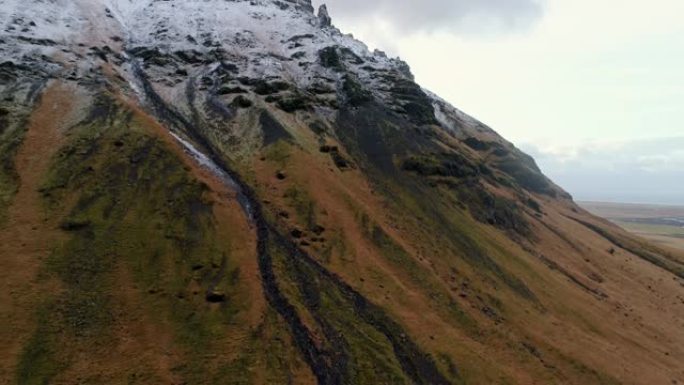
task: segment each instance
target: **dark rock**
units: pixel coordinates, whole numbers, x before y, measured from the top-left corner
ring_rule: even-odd
[[[331,157],[335,165],[341,170],[352,168],[352,163],[338,152],[339,151],[334,151],[332,152],[331,153]]]
[[[239,73],[239,68],[236,64],[232,63],[230,63],[222,62],[220,67],[219,68],[229,73],[235,74]]]
[[[542,357],[541,353],[535,346],[530,343],[526,342],[521,342],[522,346],[532,355],[537,358],[541,358]]]
[[[80,220],[70,219],[65,221],[61,223],[60,224],[59,228],[65,231],[78,231],[86,228],[90,226],[91,224],[90,220]]]
[[[134,56],[143,59],[146,64],[151,64],[159,66],[165,66],[171,62],[171,58],[166,54],[161,52],[158,48],[141,47],[137,47],[130,50],[129,53]]]
[[[25,42],[30,44],[44,46],[54,46],[58,44],[55,41],[50,39],[45,38],[47,39],[34,38],[26,36],[18,36],[17,39]]]
[[[107,54],[111,52],[111,50],[107,51],[98,47],[91,47],[90,49],[92,53],[92,55],[94,55],[102,60],[108,63],[108,59]]]
[[[304,236],[304,232],[302,230],[298,229],[293,229],[291,232],[291,236],[296,239],[299,239],[303,237]]]
[[[599,283],[603,283],[605,280],[603,277],[598,274],[594,272],[592,272],[587,275],[592,281]]]
[[[292,95],[281,99],[276,102],[277,107],[286,112],[291,113],[300,110],[311,110],[311,101],[307,97],[299,95]]]
[[[424,176],[436,176],[460,178],[472,177],[478,175],[478,169],[471,161],[457,153],[446,153],[444,154],[439,154],[419,156],[414,156],[407,159],[403,162],[402,168],[406,171],[415,172]]]
[[[244,77],[240,77],[236,78],[237,81],[243,85],[248,86],[255,86],[259,80],[260,79],[255,79],[243,76]]]
[[[543,175],[533,159],[527,155],[522,153],[515,154],[509,153],[510,155],[494,164],[497,168],[510,176],[523,188],[529,191],[548,195],[555,196],[555,191],[547,178]]]
[[[314,133],[318,135],[322,135],[326,133],[328,130],[327,126],[323,123],[317,120],[310,123],[309,122],[309,127]]]
[[[528,198],[525,202],[528,207],[532,208],[535,212],[540,213],[542,213],[541,207],[539,203],[535,200],[530,197],[528,197]]]
[[[410,67],[407,63],[399,59],[395,59],[395,63],[397,64],[397,70],[403,75],[412,81],[415,80]]]
[[[286,2],[294,4],[295,8],[295,9],[312,14],[313,14],[314,10],[314,9],[311,3],[311,0],[283,0]]]
[[[325,84],[318,82],[313,84],[313,85],[309,87],[308,91],[314,94],[322,95],[323,94],[331,94],[336,92],[336,90],[326,84]]]
[[[254,92],[260,95],[268,95],[291,89],[291,86],[289,83],[282,81],[277,81],[269,82],[262,80],[257,80],[254,84]]]
[[[290,5],[281,1],[275,1],[274,4],[278,6],[280,10],[286,10],[290,8]]]
[[[373,99],[372,94],[367,90],[363,88],[359,82],[350,75],[346,75],[344,79],[343,87],[343,91],[345,92],[348,101],[351,106],[357,107],[363,105],[372,101]]]
[[[396,103],[405,114],[409,116],[414,123],[421,124],[436,124],[437,122],[431,100],[418,84],[411,80],[403,78],[388,77],[394,84],[390,90],[396,99]]]
[[[280,96],[270,95],[266,97],[265,100],[268,103],[273,103],[277,102],[281,100],[281,98]]]
[[[347,47],[340,47],[339,50],[340,56],[343,62],[349,62],[353,64],[360,65],[365,63],[366,62],[349,48]]]
[[[319,7],[318,14],[319,26],[322,28],[332,27],[332,20],[328,12],[327,5],[323,4]]]
[[[296,35],[287,40],[289,41],[287,42],[297,42],[301,40],[308,39],[312,39],[316,37],[312,34],[303,34],[301,35]]]
[[[223,86],[216,92],[221,95],[234,94],[246,94],[248,91],[240,87]]]
[[[470,137],[466,139],[465,138],[464,142],[467,146],[477,151],[486,151],[490,149],[492,145],[488,142],[482,141],[474,137]]]
[[[405,113],[410,116],[414,122],[421,124],[436,124],[437,121],[434,114],[434,107],[430,104],[426,104],[414,102],[410,102],[403,105],[403,109]]]
[[[320,64],[324,67],[333,69],[337,71],[343,70],[343,66],[337,47],[332,46],[321,49],[319,52],[319,56]]]
[[[227,297],[225,293],[218,291],[212,290],[208,292],[207,293],[205,297],[206,301],[210,303],[221,303],[225,302]]]
[[[233,107],[242,108],[248,108],[252,106],[253,102],[247,98],[241,95],[238,95],[238,96],[234,98],[231,104]]]
[[[292,136],[271,114],[264,110],[260,116],[260,121],[261,127],[263,131],[264,137],[264,146],[268,146],[277,142],[280,140],[285,140],[287,141],[292,140]]]
[[[174,52],[175,56],[182,61],[189,64],[200,64],[204,61],[203,55],[199,52],[195,50],[181,50]]]
[[[500,157],[508,157],[511,152],[507,149],[504,147],[499,145],[493,152],[493,155]]]
[[[276,178],[279,180],[284,180],[288,177],[287,176],[284,171],[280,171],[276,173]]]

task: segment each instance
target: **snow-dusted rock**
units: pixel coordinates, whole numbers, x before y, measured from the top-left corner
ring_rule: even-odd
[[[329,27],[332,26],[332,20],[328,12],[327,6],[323,3],[319,8],[318,13],[319,25],[323,28]]]
[[[5,0],[0,8],[0,55],[15,76],[28,78],[33,74],[38,78],[57,76],[80,81],[96,81],[103,65],[109,66],[129,83],[131,92],[142,89],[138,77],[143,75],[157,94],[178,107],[180,112],[189,114],[196,104],[211,104],[225,117],[232,116],[231,104],[235,94],[242,94],[242,104],[259,101],[275,104],[288,113],[312,107],[332,119],[340,105],[373,99],[416,123],[440,125],[457,135],[460,130],[480,132],[487,128],[464,117],[445,102],[416,85],[408,65],[399,59],[389,58],[381,51],[370,51],[366,45],[334,28],[324,4],[315,15],[310,0],[177,0],[162,1],[146,0]]]

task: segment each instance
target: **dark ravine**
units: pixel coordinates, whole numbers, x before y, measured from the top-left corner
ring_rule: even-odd
[[[238,187],[238,196],[241,204],[256,228],[257,242],[257,254],[262,284],[267,301],[286,321],[298,348],[321,385],[341,385],[349,382],[346,378],[344,353],[340,342],[321,316],[316,317],[324,332],[336,348],[332,351],[322,350],[314,341],[313,337],[294,307],[280,290],[269,248],[272,240],[287,252],[287,258],[292,263],[302,263],[317,273],[318,278],[327,280],[339,290],[353,305],[357,315],[366,323],[373,326],[389,340],[405,374],[414,384],[437,385],[449,385],[450,381],[442,375],[429,355],[421,351],[417,344],[410,339],[400,326],[385,314],[383,310],[373,304],[334,274],[327,270],[309,255],[267,222],[255,193],[242,179],[239,174],[227,166],[212,144],[181,114],[166,104],[153,88],[142,70],[134,62],[133,66],[136,77],[143,87],[149,105],[157,117],[171,126],[176,127],[204,149],[205,153]],[[296,283],[304,293],[312,294],[307,288],[304,276]],[[315,314],[315,310],[309,305],[308,310]]]
[[[325,268],[307,253],[293,244],[290,240],[273,230],[278,242],[288,251],[288,256],[293,263],[302,262],[308,267],[316,271],[319,276],[335,285],[352,304],[357,316],[366,323],[373,326],[378,330],[391,342],[394,352],[400,363],[404,372],[415,384],[438,385],[447,385],[451,383],[438,371],[431,357],[421,351],[415,342],[411,341],[399,325],[388,317],[383,310],[369,301],[336,275]],[[298,285],[306,287],[301,279]],[[315,296],[313,292],[307,295]]]
[[[238,185],[242,208],[248,211],[256,227],[257,243],[257,254],[264,292],[269,304],[285,319],[289,326],[294,340],[307,363],[310,367],[320,384],[338,384],[331,377],[322,358],[322,354],[316,346],[311,335],[302,322],[293,306],[286,299],[279,289],[273,269],[271,256],[268,252],[269,234],[269,228],[263,216],[259,202],[255,197],[254,191],[242,181],[239,175],[226,166],[224,161],[217,154],[209,142],[194,129],[193,125],[179,113],[165,103],[162,98],[158,95],[137,63],[133,63],[134,74],[143,87],[149,106],[157,117],[166,123],[179,129],[196,143],[200,144],[210,159]]]

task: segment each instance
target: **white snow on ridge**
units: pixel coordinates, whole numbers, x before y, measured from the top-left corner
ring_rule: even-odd
[[[356,75],[362,84],[382,101],[392,102],[392,78],[384,75],[405,76],[403,61],[388,58],[378,51],[371,52],[365,44],[333,27],[321,26],[317,15],[310,10],[308,0],[284,1],[264,0],[1,0],[0,17],[0,53],[6,60],[19,61],[33,57],[32,66],[42,54],[50,57],[67,56],[62,61],[77,67],[84,73],[99,65],[94,53],[105,48],[110,49],[126,62],[132,59],[122,50],[143,47],[159,50],[163,55],[181,51],[205,54],[219,50],[223,58],[238,67],[240,76],[264,79],[279,78],[295,84],[303,91],[321,79],[331,84],[340,84],[345,72],[324,68],[320,63],[319,52],[326,47],[338,46],[362,60],[345,60],[346,69]],[[184,100],[186,79],[169,79],[169,74],[179,68],[197,79],[211,73],[218,63],[187,64],[176,60],[171,67],[151,66],[146,70],[159,95],[174,101]],[[493,132],[485,126],[456,109],[435,95],[426,92],[433,101],[436,116],[441,125],[457,136],[472,132]]]
[[[395,62],[382,55],[370,52],[366,45],[332,28],[320,28],[317,16],[312,12],[297,8],[293,3],[285,9],[273,0],[186,0],[182,1],[124,0],[4,0],[0,12],[0,37],[14,42],[10,56],[17,58],[36,50],[43,50],[42,54],[54,54],[44,47],[53,43],[73,49],[80,44],[82,52],[91,47],[115,46],[111,37],[123,38],[128,48],[141,46],[154,47],[167,52],[182,50],[210,51],[219,47],[234,57],[246,75],[256,77],[281,77],[300,84],[312,82],[309,67],[300,65],[302,61],[316,64],[320,49],[333,45],[344,46],[356,55],[380,67],[391,68]],[[307,0],[296,0],[297,4],[309,4]],[[300,60],[289,59],[296,54]]]
[[[296,82],[307,76],[297,62],[287,60],[294,54],[303,55],[308,61],[315,62],[319,50],[327,46],[338,45],[346,47],[359,56],[389,67],[392,61],[382,56],[370,52],[364,44],[331,28],[321,29],[318,25],[318,18],[312,13],[292,8],[281,9],[270,1],[251,1],[199,0],[154,2],[146,1],[132,3],[128,0],[109,0],[113,13],[119,16],[128,32],[128,43],[132,46],[155,46],[169,51],[182,50],[209,50],[218,45],[229,53],[249,61],[246,70],[255,76],[291,76]],[[300,41],[292,41],[292,37],[300,37]]]
[[[40,1],[36,0],[4,0],[0,10],[0,36],[19,36],[40,39],[49,39],[56,42],[66,44],[73,40],[74,35],[82,29],[84,22],[76,2],[69,0]]]

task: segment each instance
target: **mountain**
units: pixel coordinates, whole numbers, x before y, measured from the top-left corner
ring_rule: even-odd
[[[408,65],[337,31],[324,7],[316,13],[308,0],[3,0],[0,7],[0,326],[0,377],[5,384],[684,384],[684,257],[636,238],[579,208],[569,195],[542,175],[534,160],[482,124],[416,84]]]

